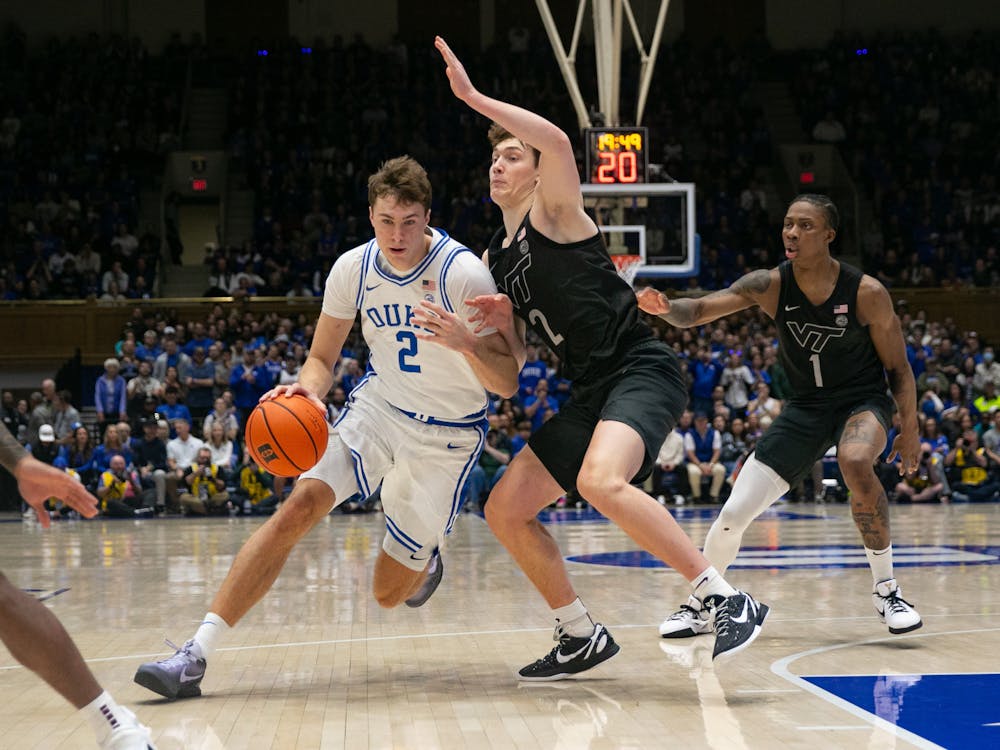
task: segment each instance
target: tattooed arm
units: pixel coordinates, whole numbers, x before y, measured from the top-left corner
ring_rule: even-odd
[[[28,504],[35,509],[38,519],[44,527],[48,527],[50,520],[44,505],[45,500],[50,497],[58,497],[86,517],[91,517],[97,514],[96,500],[83,486],[80,482],[68,474],[45,464],[32,457],[14,438],[6,429],[0,428],[0,464],[17,478],[19,492]]]
[[[8,430],[4,429],[0,429],[0,465],[13,475],[17,463],[24,457],[29,455],[27,451],[22,447]]]
[[[893,308],[892,300],[884,286],[872,277],[865,275],[858,290],[858,316],[860,324],[868,326],[872,341],[885,370],[887,379],[900,416],[901,424],[900,431],[892,446],[888,461],[893,461],[898,453],[901,459],[900,474],[914,472],[919,465],[920,448],[915,380],[906,355],[905,342],[899,320]]]
[[[759,306],[773,318],[777,307],[780,284],[780,276],[777,269],[765,270],[761,269],[746,274],[726,289],[710,293],[702,297],[669,300],[663,293],[651,288],[644,288],[637,291],[637,298],[640,309],[650,314],[657,315],[674,326],[685,328],[704,324],[755,305]]]

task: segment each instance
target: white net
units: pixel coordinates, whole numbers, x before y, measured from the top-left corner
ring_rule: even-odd
[[[644,264],[641,255],[623,254],[618,254],[610,256],[614,263],[619,274],[627,283],[634,288],[634,283],[638,270]]]

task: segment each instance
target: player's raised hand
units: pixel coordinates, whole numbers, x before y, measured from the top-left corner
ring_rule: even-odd
[[[901,430],[899,434],[894,438],[891,450],[886,460],[887,463],[892,463],[898,455],[900,459],[899,470],[899,476],[914,473],[919,467],[921,449],[919,435],[915,430]]]
[[[644,312],[654,315],[662,315],[668,313],[670,309],[670,302],[666,295],[659,291],[651,287],[643,287],[636,290],[636,297],[639,308]]]
[[[46,464],[30,456],[25,456],[16,465],[14,475],[17,480],[20,494],[35,511],[43,528],[50,527],[50,517],[43,503],[50,497],[58,497],[86,518],[94,517],[97,513],[97,499],[87,491],[79,481],[67,473]]]
[[[440,53],[446,64],[446,73],[450,82],[453,93],[460,100],[467,101],[476,91],[463,65],[442,37],[435,36],[435,46]]]
[[[433,341],[448,348],[461,353],[471,352],[475,346],[475,336],[456,314],[448,311],[440,305],[426,300],[422,300],[418,309],[414,311],[413,320],[422,330],[416,333],[418,339]]]
[[[476,323],[473,333],[478,333],[487,328],[495,328],[502,330],[513,323],[513,307],[510,299],[506,294],[499,293],[490,295],[482,295],[472,299],[466,300],[465,305],[475,308],[476,312],[469,318],[469,323]]]

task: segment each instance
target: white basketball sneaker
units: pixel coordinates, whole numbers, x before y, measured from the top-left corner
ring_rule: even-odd
[[[711,616],[709,610],[700,599],[691,594],[685,604],[681,605],[680,609],[667,617],[659,627],[659,632],[662,638],[686,638],[711,632],[713,628]]]
[[[889,579],[875,585],[872,597],[874,607],[881,620],[887,624],[890,634],[902,634],[922,627],[922,621],[919,615],[912,605],[901,597],[901,590],[898,586],[895,579]]]
[[[150,729],[139,722],[135,714],[125,707],[119,706],[120,714],[123,722],[112,731],[108,735],[98,746],[103,750],[157,750],[152,742]]]

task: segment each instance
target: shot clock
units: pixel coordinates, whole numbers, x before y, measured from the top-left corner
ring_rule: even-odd
[[[584,133],[586,144],[586,182],[593,184],[642,184],[647,182],[648,160],[648,129],[644,127],[605,127],[603,128],[585,128]]]

